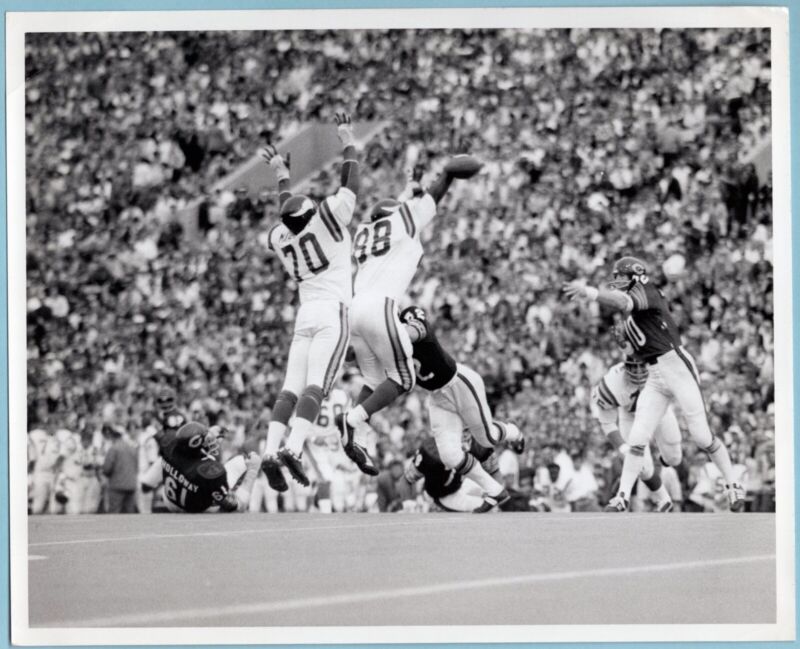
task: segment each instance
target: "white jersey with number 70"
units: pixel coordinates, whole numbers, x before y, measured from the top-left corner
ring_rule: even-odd
[[[336,300],[349,306],[352,300],[351,238],[348,229],[355,207],[355,193],[343,186],[335,194],[322,201],[317,212],[300,232],[296,235],[280,222],[268,233],[268,245],[276,254],[289,274],[299,285],[299,296],[301,305],[316,300]]]

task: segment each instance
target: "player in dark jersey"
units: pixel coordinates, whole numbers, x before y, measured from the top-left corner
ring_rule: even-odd
[[[196,422],[188,422],[176,430],[163,430],[155,435],[161,457],[161,466],[155,465],[162,475],[145,475],[141,482],[144,491],[155,489],[163,480],[165,501],[169,510],[175,512],[197,513],[209,511],[215,508],[222,512],[247,511],[252,486],[260,470],[261,458],[254,452],[246,458],[237,455],[224,466],[219,459],[219,443],[221,429],[215,426],[209,429]]]
[[[483,507],[490,509],[507,501],[509,497],[507,490],[498,481],[491,477],[471,453],[465,453],[462,447],[462,432],[467,431],[479,446],[490,451],[505,440],[521,448],[525,441],[515,424],[494,421],[487,400],[483,380],[475,371],[457,361],[443,349],[423,309],[412,305],[401,312],[400,317],[411,339],[417,385],[431,392],[428,408],[432,432],[441,460],[448,469],[452,469],[461,476],[467,476],[485,491]]]
[[[608,504],[607,511],[627,511],[630,492],[643,466],[645,449],[670,404],[675,402],[683,413],[692,439],[709,455],[724,477],[731,510],[737,512],[744,508],[744,489],[736,480],[727,448],[712,434],[709,426],[694,360],[682,345],[679,331],[671,315],[664,295],[651,282],[644,262],[634,257],[627,256],[618,260],[613,266],[613,280],[606,289],[588,286],[584,280],[576,280],[565,284],[563,290],[570,299],[581,298],[594,301],[621,312],[624,318],[623,330],[626,338],[639,358],[648,364],[648,378],[640,394],[629,439],[630,448],[625,457],[618,495]]]
[[[411,485],[424,478],[423,489],[443,511],[485,513],[491,510],[473,484],[465,480],[463,476],[455,470],[445,466],[439,455],[436,443],[432,437],[428,437],[422,443],[413,456],[405,464],[404,479]],[[481,448],[473,438],[470,442],[470,452],[476,460],[480,461],[485,470],[492,475],[498,473],[496,456],[492,450]]]

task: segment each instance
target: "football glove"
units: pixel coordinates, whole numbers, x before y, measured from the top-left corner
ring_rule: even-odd
[[[285,158],[279,154],[276,147],[272,144],[268,144],[264,147],[258,150],[258,154],[275,172],[279,181],[288,180],[290,176],[290,155],[287,153]]]
[[[334,118],[337,125],[337,133],[344,147],[355,146],[355,140],[352,128],[350,115],[344,112],[335,114]]]

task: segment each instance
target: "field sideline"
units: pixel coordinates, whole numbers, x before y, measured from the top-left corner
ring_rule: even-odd
[[[42,516],[29,518],[29,564],[30,622],[31,627],[363,625],[501,624],[775,623],[775,519],[773,514],[722,515],[678,514],[519,514],[333,515],[306,514],[260,515]]]

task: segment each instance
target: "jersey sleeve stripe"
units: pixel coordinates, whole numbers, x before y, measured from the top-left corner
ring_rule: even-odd
[[[340,329],[338,341],[326,370],[323,387],[323,394],[327,396],[329,394],[342,363],[349,339],[349,320],[346,307],[340,303]]]
[[[408,391],[412,389],[414,384],[413,377],[408,367],[410,359],[406,358],[400,339],[397,327],[395,315],[395,305],[392,299],[386,297],[385,308],[385,321],[390,340],[397,371],[401,379],[401,384],[404,390]]]
[[[410,237],[414,237],[416,233],[416,227],[412,216],[409,208],[407,204],[403,204],[400,208],[400,211],[403,218],[406,229]]]
[[[279,224],[275,224],[269,231],[267,237],[267,244],[269,249],[273,251],[275,251],[275,249],[273,243],[273,236]]]
[[[614,395],[603,378],[598,385],[598,389],[600,394],[604,400],[615,407],[619,407],[619,403]]]
[[[632,299],[637,310],[646,310],[648,307],[648,302],[646,293],[642,285],[637,283],[629,293],[629,294]]]
[[[327,199],[321,202],[319,211],[323,222],[334,240],[338,242],[342,241],[343,237],[341,229],[339,225],[331,212]]]

